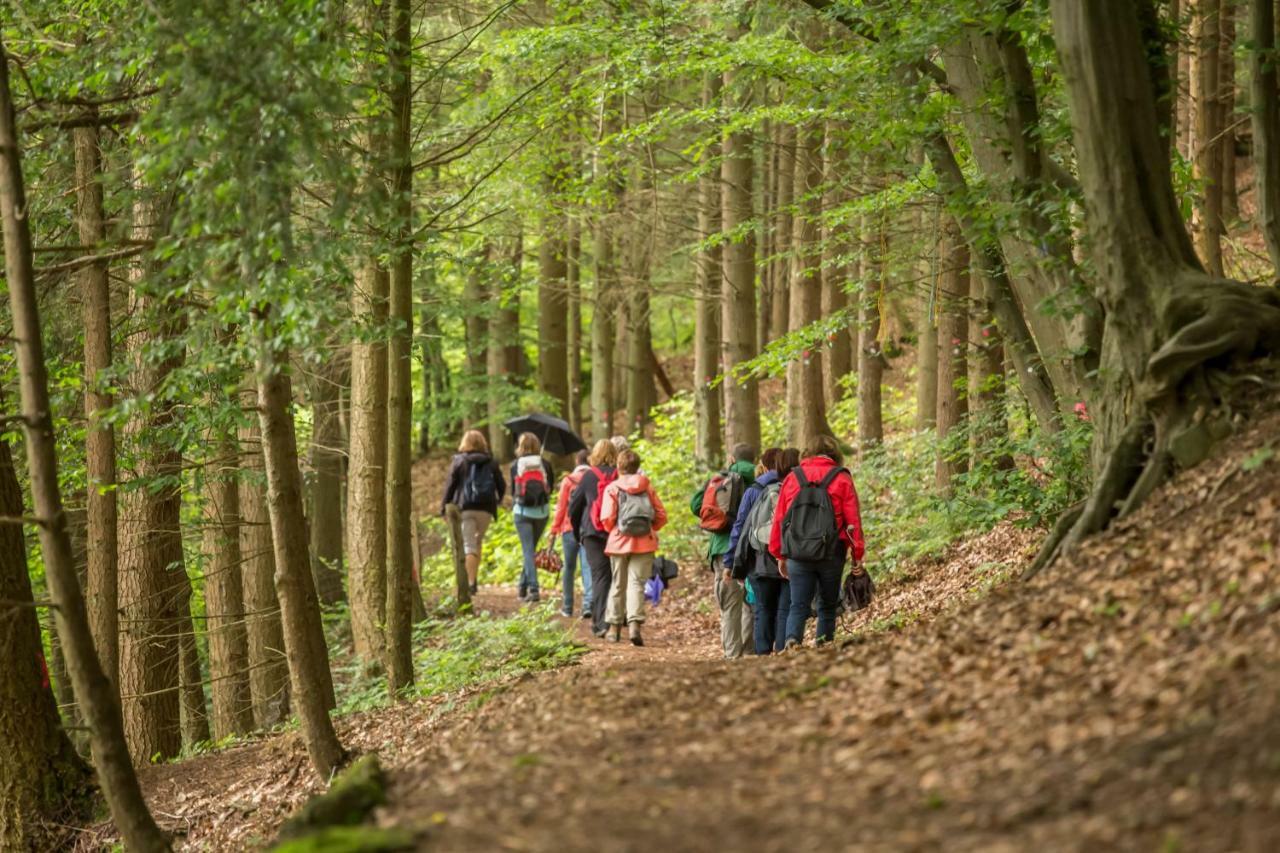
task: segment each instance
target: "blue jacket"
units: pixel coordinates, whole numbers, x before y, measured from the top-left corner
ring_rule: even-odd
[[[730,532],[729,549],[724,558],[724,568],[733,571],[734,577],[743,578],[750,574],[754,574],[756,560],[749,561],[752,565],[735,566],[734,558],[738,551],[740,538],[745,535],[744,527],[753,507],[761,496],[765,488],[779,480],[777,473],[771,470],[766,472],[745,490],[736,516]],[[752,549],[744,548],[744,552]]]

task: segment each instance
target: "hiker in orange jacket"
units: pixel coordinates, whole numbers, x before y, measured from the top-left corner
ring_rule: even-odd
[[[651,577],[654,558],[658,548],[657,532],[667,523],[667,513],[647,477],[639,471],[641,462],[638,454],[628,449],[618,455],[619,478],[608,485],[603,494],[600,515],[601,523],[608,532],[605,550],[612,562],[612,575],[606,620],[609,624],[609,638],[615,642],[620,641],[622,624],[628,624],[631,644],[642,647],[641,625],[645,618],[644,584]]]

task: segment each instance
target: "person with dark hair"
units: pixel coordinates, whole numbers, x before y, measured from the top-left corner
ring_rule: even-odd
[[[691,497],[690,508],[702,528],[710,534],[707,555],[708,564],[714,576],[715,594],[720,612],[721,640],[725,659],[738,658],[754,646],[748,642],[754,631],[752,610],[745,604],[745,590],[742,583],[734,580],[724,571],[723,562],[729,549],[732,526],[740,508],[742,496],[755,479],[754,447],[741,442],[732,449],[733,460],[728,468],[715,474]]]
[[[609,533],[605,549],[611,560],[613,573],[607,608],[610,640],[620,642],[622,625],[628,626],[631,644],[638,646],[644,645],[641,630],[645,617],[645,585],[651,576],[658,545],[657,533],[667,522],[666,511],[648,478],[640,472],[641,459],[635,451],[628,449],[619,452],[617,460],[619,475],[605,490],[601,498],[600,518],[602,525]]]
[[[457,453],[453,457],[441,505],[441,515],[449,504],[457,505],[461,515],[461,528],[465,566],[471,593],[477,592],[479,566],[481,562],[483,543],[487,530],[494,519],[505,492],[505,483],[499,466],[490,453],[484,434],[477,430],[467,430],[461,441]]]
[[[591,571],[591,614],[593,635],[603,638],[607,630],[606,607],[612,579],[612,564],[605,550],[608,533],[599,522],[599,500],[605,489],[617,477],[615,465],[618,452],[615,444],[608,439],[600,439],[594,444],[588,459],[589,466],[570,496],[568,512],[571,523]]]
[[[590,618],[592,590],[591,575],[585,552],[581,548],[568,513],[568,509],[572,493],[590,467],[588,463],[589,452],[585,449],[578,452],[575,457],[575,467],[562,479],[558,492],[550,535],[554,537],[560,537],[563,547],[562,592],[562,616],[571,618],[574,614],[574,578],[580,566],[581,570],[583,597],[582,618]]]
[[[779,602],[783,591],[788,585],[779,572],[777,562],[768,551],[768,538],[780,488],[780,476],[790,469],[782,468],[785,452],[775,447],[764,450],[756,480],[745,492],[730,535],[730,547],[724,558],[725,579],[749,584],[753,600],[754,616],[753,640],[755,655],[766,655],[781,647],[781,634],[785,634],[785,616],[779,620]],[[777,630],[781,621],[782,631]]]
[[[778,562],[781,575],[790,580],[790,605],[786,633],[786,649],[802,643],[811,603],[816,593],[818,618],[817,639],[820,644],[830,642],[834,637],[841,579],[846,555],[851,551],[854,563],[859,565],[864,555],[864,545],[857,493],[850,473],[841,466],[842,457],[838,445],[831,436],[818,437],[806,451],[800,464],[783,480],[770,534],[769,551]]]

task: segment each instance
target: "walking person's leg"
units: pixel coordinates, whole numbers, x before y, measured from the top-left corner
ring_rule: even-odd
[[[626,623],[626,581],[629,555],[610,555],[612,574],[610,589],[608,597],[606,619],[609,626],[609,636],[611,640],[616,641],[620,639],[622,626]]]
[[[781,583],[777,578],[751,578],[755,596],[755,618],[753,636],[756,655],[766,655],[772,653],[775,640],[776,630],[779,587]]]
[[[572,531],[566,531],[561,538],[563,555],[562,584],[562,601],[561,616],[571,617],[574,615],[574,580],[579,560],[579,545]]]
[[[608,556],[604,554],[604,541],[593,537],[582,540],[581,545],[586,555],[592,578],[592,601],[591,605],[592,629],[597,636],[603,636],[607,627],[606,614],[607,602],[611,583],[612,569]]]
[[[740,640],[744,654],[756,654],[753,640],[754,636],[755,615],[753,606],[746,601],[747,593],[747,584],[753,583],[749,580],[745,583],[740,585],[743,597],[743,604],[741,609],[740,630]]]
[[[630,639],[633,645],[642,646],[641,626],[645,620],[645,585],[652,573],[655,554],[631,554],[628,562],[625,581],[626,587],[626,617],[629,628]]]
[[[831,642],[834,638],[840,589],[840,583],[843,573],[843,562],[824,565],[817,572],[817,643]]]
[[[777,609],[775,614],[776,624],[774,639],[774,651],[781,651],[785,646],[787,635],[787,625],[791,606],[790,583],[784,579],[779,579]]]
[[[735,581],[725,579],[723,569],[718,569],[715,582],[715,594],[720,612],[720,620],[722,649],[726,659],[733,659],[741,656],[743,651],[742,624],[741,608],[743,607],[743,592],[741,586]]]
[[[790,579],[790,594],[791,598],[786,635],[787,645],[803,643],[806,623],[809,617],[810,607],[817,581],[817,572],[812,564],[802,563],[793,561],[788,564]]]
[[[522,551],[522,570],[519,582],[519,595],[522,600],[526,598],[530,589],[531,577],[536,571],[534,564],[534,556],[536,547],[534,535],[534,528],[530,520],[523,517],[515,517],[514,524]]]
[[[589,617],[592,611],[593,593],[594,587],[593,574],[589,566],[585,550],[579,549],[579,555],[582,583],[582,614],[584,618]]]
[[[528,599],[534,602],[540,601],[539,581],[535,559],[541,537],[548,523],[547,518],[536,519],[530,519],[532,532],[530,546],[526,554],[526,564],[528,575],[527,587]]]

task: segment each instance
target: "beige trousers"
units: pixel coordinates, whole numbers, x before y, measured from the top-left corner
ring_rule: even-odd
[[[652,573],[654,553],[611,555],[612,578],[607,605],[606,621],[613,626],[645,621],[645,605],[644,588]]]
[[[754,616],[751,607],[745,603],[745,586],[736,580],[726,580],[723,571],[719,569],[715,576],[715,595],[720,611],[721,638],[724,655],[727,660],[742,657],[745,651],[754,649]]]

